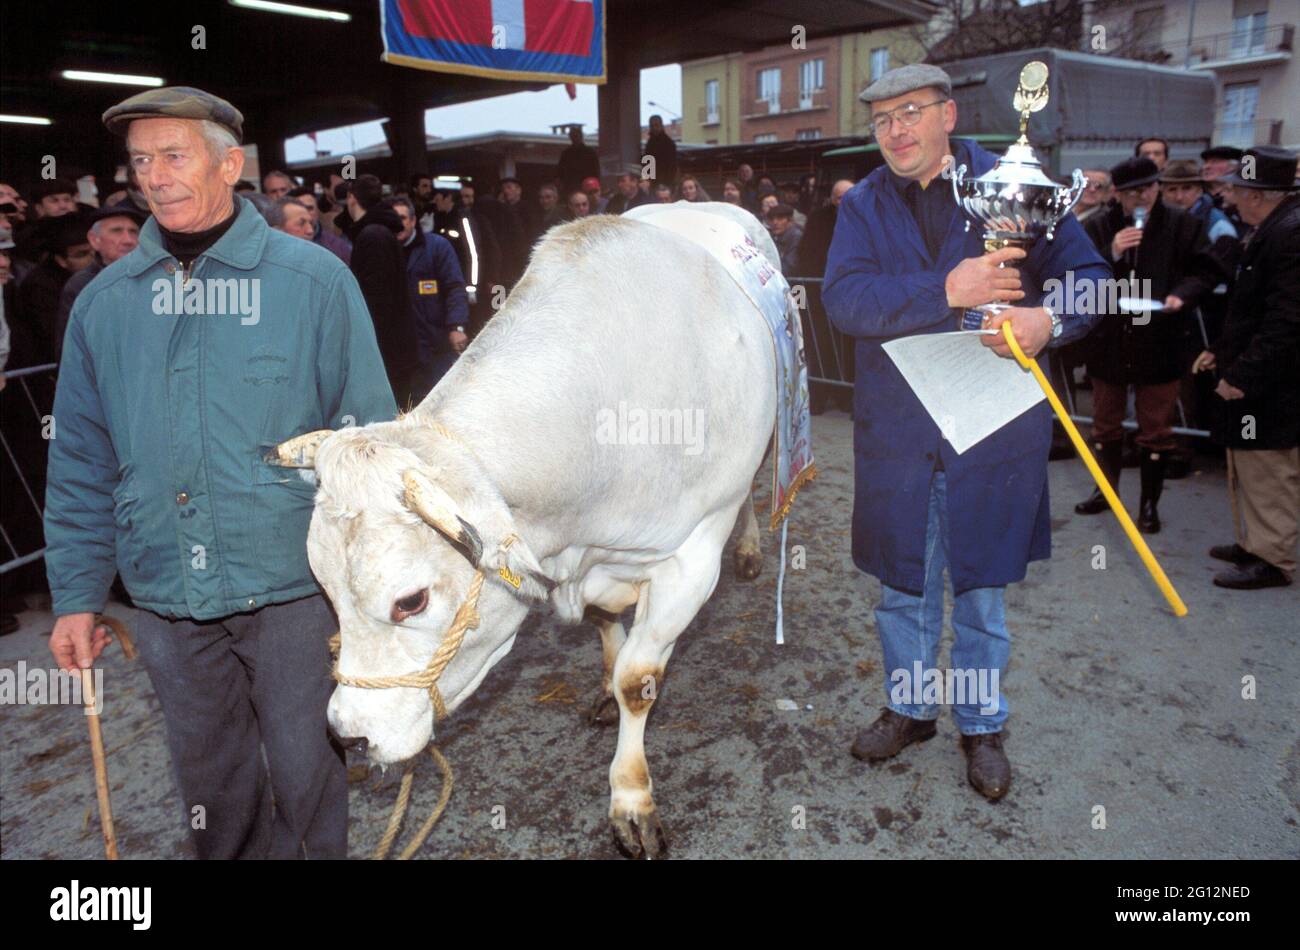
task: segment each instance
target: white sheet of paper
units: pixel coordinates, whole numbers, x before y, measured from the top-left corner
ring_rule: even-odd
[[[974,330],[912,336],[889,341],[882,346],[956,452],[962,453],[1011,421],[1046,397],[1031,373],[1021,367],[1014,359],[1002,358],[980,342],[979,336],[999,332]]]

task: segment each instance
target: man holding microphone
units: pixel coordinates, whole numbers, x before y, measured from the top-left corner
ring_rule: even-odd
[[[1077,312],[1074,299],[1061,300],[1059,310],[1042,306],[1046,282],[1057,279],[1081,296],[1087,284],[1110,274],[1073,216],[1059,223],[1054,241],[1039,241],[1026,252],[1012,248],[984,254],[979,227],[970,227],[955,203],[947,168],[964,163],[974,177],[989,171],[997,158],[970,141],[949,138],[958,118],[949,76],[937,66],[917,64],[892,70],[859,96],[871,106],[871,126],[887,163],[852,189],[842,201],[825,273],[824,304],[833,325],[855,339],[856,375],[854,403],[855,493],[852,542],[855,565],[883,582],[876,617],[888,680],[894,670],[936,669],[944,606],[944,568],[949,571],[954,595],[952,667],[1005,675],[1010,649],[1003,599],[1005,585],[1024,578],[1028,561],[1050,555],[1047,461],[1051,435],[1050,410],[1043,402],[958,456],[881,347],[898,337],[958,330],[963,310],[992,302],[1015,303],[986,324],[996,330],[1009,321],[1019,346],[1031,357],[1086,335],[1096,317]],[[982,712],[978,703],[953,704],[970,783],[990,800],[1006,794],[1012,778],[1001,735],[1009,708],[1001,695],[995,712]],[[868,761],[880,761],[936,734],[937,704],[891,702],[854,744],[853,755]],[[1002,357],[1012,356],[1000,334],[981,340]]]

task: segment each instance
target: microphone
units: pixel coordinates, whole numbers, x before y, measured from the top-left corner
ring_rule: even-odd
[[[1139,230],[1143,230],[1148,213],[1146,207],[1137,207],[1134,211],[1133,215],[1134,221],[1134,226]]]

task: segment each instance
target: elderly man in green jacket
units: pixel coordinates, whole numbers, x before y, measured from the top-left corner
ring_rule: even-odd
[[[265,450],[298,432],[390,419],[396,411],[364,300],[350,271],[326,249],[269,228],[255,208],[232,192],[243,168],[242,116],[231,104],[198,89],[171,87],[140,93],[104,113],[107,129],[125,137],[130,161],[153,213],[132,253],[104,269],[79,295],[68,324],[55,402],[45,512],[47,570],[57,618],[49,646],[63,669],[89,668],[109,639],[95,623],[116,570],[139,609],[133,631],[164,713],[186,820],[200,858],[346,856],[347,782],[341,755],[327,734],[326,707],[332,687],[327,642],[336,625],[308,564],[305,544],[315,489],[295,472],[267,465]]]

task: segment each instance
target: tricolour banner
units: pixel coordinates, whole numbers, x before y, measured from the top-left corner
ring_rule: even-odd
[[[605,0],[380,0],[383,61],[415,68],[515,80],[605,83]]]

